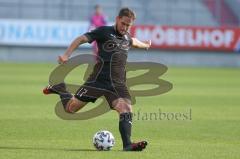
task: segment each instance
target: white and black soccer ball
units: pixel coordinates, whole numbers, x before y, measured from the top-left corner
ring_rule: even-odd
[[[115,142],[114,136],[113,136],[111,132],[104,130],[100,131],[98,131],[93,137],[93,143],[94,147],[98,150],[103,150],[107,151],[108,150],[112,150],[110,149],[114,146]]]

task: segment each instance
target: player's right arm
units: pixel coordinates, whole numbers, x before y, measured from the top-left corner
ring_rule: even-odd
[[[78,46],[84,43],[87,43],[89,41],[87,37],[84,35],[82,35],[78,37],[72,42],[63,55],[58,56],[58,60],[59,64],[65,63],[67,61],[74,51],[74,50],[78,48]]]
[[[73,41],[67,49],[64,54],[58,57],[58,62],[61,64],[66,62],[72,54],[75,49],[79,47],[78,46],[84,43],[91,43],[95,40],[99,40],[103,34],[104,32],[104,27],[100,27],[98,28],[97,28],[78,37]]]

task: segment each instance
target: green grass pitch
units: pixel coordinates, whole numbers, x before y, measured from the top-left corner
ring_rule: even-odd
[[[150,143],[144,152],[122,152],[120,136],[118,130],[118,114],[112,111],[93,119],[82,121],[78,120],[72,121],[63,120],[56,116],[54,109],[56,103],[59,99],[56,95],[46,96],[42,95],[42,89],[48,82],[48,77],[51,71],[55,68],[55,64],[18,64],[0,63],[0,159],[61,159],[96,158],[100,159],[111,158],[147,159],[151,158],[156,159],[236,159],[240,158],[240,70],[236,68],[184,68],[170,67],[162,78],[173,83],[173,89],[169,92],[160,96],[146,97],[137,97],[137,102],[134,106],[135,115],[132,136],[132,140],[145,139]],[[101,129],[105,129],[110,131],[114,134],[116,143],[112,151],[104,152],[95,151],[92,145],[92,137],[94,133]],[[159,109],[169,115],[174,114],[182,114],[182,118],[178,119],[174,118],[168,119],[154,116],[150,119],[150,115],[159,113]],[[83,70],[79,70],[73,71],[67,79],[70,82],[77,82],[81,76]],[[137,116],[138,111],[141,115]]]

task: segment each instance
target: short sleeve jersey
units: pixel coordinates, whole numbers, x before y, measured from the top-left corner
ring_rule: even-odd
[[[102,73],[103,74],[109,73],[113,82],[121,83],[125,81],[126,75],[125,67],[127,59],[127,54],[132,45],[132,39],[129,33],[127,33],[124,35],[119,34],[115,29],[114,26],[102,26],[90,32],[84,34],[88,39],[90,43],[96,40],[98,48],[98,54],[104,63],[103,68],[104,71],[100,71],[100,77]]]

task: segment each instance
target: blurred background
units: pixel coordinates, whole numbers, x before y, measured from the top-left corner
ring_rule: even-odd
[[[91,16],[94,12],[94,8],[98,3],[101,7],[104,14],[108,25],[112,25],[118,12],[121,7],[129,7],[135,11],[137,15],[136,22],[130,33],[142,40],[152,39],[153,46],[146,55],[146,50],[140,50],[132,49],[129,55],[129,61],[152,61],[175,66],[215,66],[240,67],[240,56],[239,52],[240,48],[240,14],[239,10],[240,4],[240,0],[140,0],[50,0],[40,0],[36,1],[30,0],[0,0],[0,62],[55,62],[58,55],[63,53],[74,38],[89,30]],[[87,44],[79,48],[78,53],[92,53],[91,46]]]
[[[210,159],[239,159],[240,153],[240,104],[240,87],[239,83],[240,75],[240,0],[0,0],[0,129],[0,159],[39,159],[94,158],[129,158],[133,159],[146,158],[162,159],[173,158]],[[134,10],[137,15],[136,22],[129,32],[141,40],[152,40],[152,48],[147,51],[143,49],[130,49],[128,61],[135,62],[147,61],[160,63],[169,67],[166,73],[162,74],[164,69],[156,67],[156,72],[160,77],[160,81],[165,80],[173,84],[173,89],[166,93],[147,96],[147,93],[156,93],[155,88],[165,89],[165,85],[157,85],[155,77],[149,76],[147,69],[132,71],[127,72],[127,78],[133,78],[129,91],[146,92],[145,97],[136,95],[136,103],[133,110],[136,115],[134,119],[133,141],[145,139],[151,143],[144,153],[121,154],[122,146],[117,124],[119,119],[113,110],[94,119],[83,121],[62,120],[55,114],[55,105],[59,100],[58,96],[44,96],[42,90],[49,82],[49,76],[58,65],[57,60],[58,55],[63,54],[73,39],[89,30],[94,28],[93,21],[104,22],[112,26],[119,9],[126,6]],[[98,130],[108,130],[114,134],[116,140],[116,144],[113,151],[105,153],[95,152],[92,143],[92,137]],[[84,83],[83,76],[87,67],[83,65],[75,69],[64,79],[64,83],[79,85]],[[93,54],[94,48],[90,43],[79,47],[73,55],[82,54]],[[170,115],[171,119],[155,118],[151,119],[151,114],[159,114],[160,111]],[[87,111],[100,105],[102,100],[98,100],[95,104],[90,103],[81,112]],[[96,4],[100,5],[102,18],[94,15]],[[139,79],[145,80],[148,74],[148,79],[140,84]],[[138,120],[138,111],[142,117]],[[190,118],[180,119],[186,115]]]

